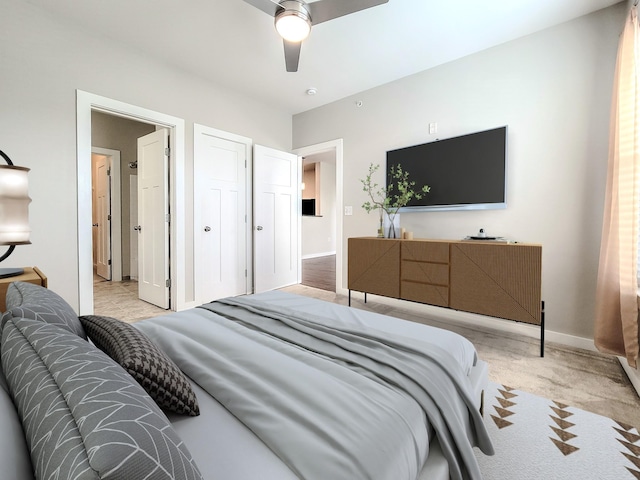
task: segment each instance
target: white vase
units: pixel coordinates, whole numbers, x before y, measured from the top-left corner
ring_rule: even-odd
[[[399,238],[400,234],[400,214],[396,213],[393,217],[393,219],[390,218],[386,211],[384,214],[384,238]]]

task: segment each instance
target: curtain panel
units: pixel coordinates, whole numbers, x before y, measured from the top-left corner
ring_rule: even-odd
[[[631,367],[636,367],[639,351],[637,256],[638,248],[638,222],[640,194],[639,116],[638,67],[639,43],[637,9],[634,5],[630,10],[619,43],[612,101],[607,182],[600,259],[596,295],[595,344],[600,351],[625,357]]]

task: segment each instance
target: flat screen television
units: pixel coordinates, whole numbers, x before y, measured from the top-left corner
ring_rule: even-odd
[[[315,216],[315,199],[302,199],[302,215],[309,216]]]
[[[391,167],[401,165],[402,169],[409,172],[409,181],[416,181],[416,189],[426,185],[430,186],[430,191],[419,200],[414,199],[400,212],[442,210],[501,209],[506,208],[507,138],[507,126],[399,149],[387,152],[387,186],[390,179]]]

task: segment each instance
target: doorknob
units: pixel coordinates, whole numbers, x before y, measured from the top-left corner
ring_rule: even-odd
[[[93,227],[97,227],[100,225],[97,223],[92,224]]]
[[[141,226],[137,225],[139,226],[134,226],[133,229],[137,231],[141,231]]]
[[[205,232],[209,232],[211,231],[211,227],[207,226],[205,226],[204,229]]]
[[[255,228],[259,231],[262,231],[263,229],[263,227],[261,226],[257,226],[257,228]]]

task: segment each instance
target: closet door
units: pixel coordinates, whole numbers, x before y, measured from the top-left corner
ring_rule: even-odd
[[[254,149],[254,198],[255,292],[258,293],[298,283],[300,276],[300,232],[301,206],[300,183],[301,175],[299,157],[294,154],[256,145]]]
[[[195,188],[194,209],[195,214],[194,225],[196,288],[196,301],[201,304],[220,298],[249,293],[248,270],[248,247],[247,243],[248,231],[247,193],[248,151],[250,151],[250,140],[195,124],[194,129],[194,184]]]

